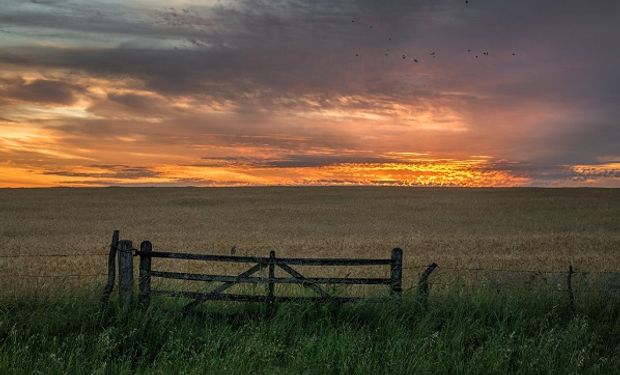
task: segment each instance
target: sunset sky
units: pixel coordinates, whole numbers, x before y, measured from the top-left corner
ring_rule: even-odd
[[[469,0],[343,1],[327,0],[287,1],[113,0],[0,0],[0,187],[112,186],[354,185],[359,184],[453,186],[620,186],[620,1],[587,0]]]

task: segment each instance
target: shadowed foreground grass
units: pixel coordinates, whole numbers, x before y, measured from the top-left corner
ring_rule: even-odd
[[[100,312],[96,298],[74,296],[45,301],[25,298],[0,303],[0,373],[194,373],[198,374],[287,373],[313,374],[350,373],[420,374],[549,373],[615,373],[620,367],[620,303],[595,296],[580,299],[575,315],[568,309],[562,296],[531,292],[503,294],[487,290],[466,293],[452,292],[435,293],[426,309],[405,295],[402,300],[379,305],[359,304],[342,306],[324,305],[279,305],[276,314],[270,319],[264,318],[263,305],[257,304],[207,303],[184,319],[179,314],[179,302],[157,298],[146,312],[136,310],[124,315],[115,307],[105,313]]]

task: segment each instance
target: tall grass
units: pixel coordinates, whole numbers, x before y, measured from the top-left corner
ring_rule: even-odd
[[[571,312],[562,296],[533,291],[479,289],[474,291],[447,290],[433,294],[427,306],[419,305],[411,295],[381,305],[365,303],[338,306],[334,305],[280,304],[272,317],[266,318],[263,304],[206,303],[184,319],[178,311],[182,301],[156,297],[148,310],[134,310],[124,314],[113,304],[110,311],[100,311],[98,301],[88,293],[45,300],[21,298],[0,303],[0,373],[147,373],[234,374],[256,373],[329,374],[365,373],[384,374],[415,374],[594,373],[616,373],[620,367],[620,304],[617,300],[588,295],[578,300],[577,311]]]

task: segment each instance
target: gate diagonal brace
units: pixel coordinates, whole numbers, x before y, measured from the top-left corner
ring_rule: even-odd
[[[310,282],[301,274],[291,267],[285,263],[276,263],[279,267],[297,279],[301,281],[301,285],[314,291],[319,294],[323,298],[328,298],[329,294],[324,291],[320,286],[315,283]]]
[[[183,315],[186,315],[194,308],[200,303],[205,301],[208,297],[220,294],[224,291],[228,289],[238,283],[237,281],[229,281],[231,282],[226,282],[216,288],[203,298],[197,299],[182,307],[182,311]],[[236,277],[240,278],[247,277],[263,269],[263,268],[267,266],[260,263],[243,272]]]

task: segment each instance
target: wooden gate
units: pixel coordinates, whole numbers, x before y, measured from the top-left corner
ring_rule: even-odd
[[[164,251],[154,251],[151,242],[143,240],[139,250],[133,249],[131,241],[119,240],[116,232],[116,244],[111,245],[111,251],[118,249],[119,269],[119,281],[122,304],[127,305],[131,302],[132,287],[126,287],[133,282],[132,269],[132,252],[140,257],[139,276],[139,303],[144,306],[149,305],[151,294],[159,294],[193,300],[182,308],[185,314],[202,302],[207,300],[257,302],[265,302],[270,310],[276,302],[308,301],[313,302],[350,302],[364,300],[375,302],[385,301],[386,298],[369,298],[349,296],[334,296],[327,292],[321,285],[388,285],[392,296],[402,294],[402,271],[403,253],[400,248],[394,248],[389,259],[308,258],[278,258],[275,251],[270,251],[268,257],[200,254]],[[175,259],[193,261],[246,263],[250,267],[236,275],[221,275],[173,272],[162,270],[152,270],[152,258]],[[390,278],[348,277],[306,277],[292,266],[390,266]],[[159,278],[211,282],[222,282],[219,286],[208,292],[165,290],[151,288],[151,278]],[[276,296],[275,291],[275,284],[293,284],[300,285],[312,291],[315,296]],[[264,295],[240,294],[224,293],[230,288],[241,283],[262,284],[266,286]],[[277,267],[286,273],[288,277],[276,277],[275,272]],[[269,269],[267,277],[255,275],[265,268]]]

